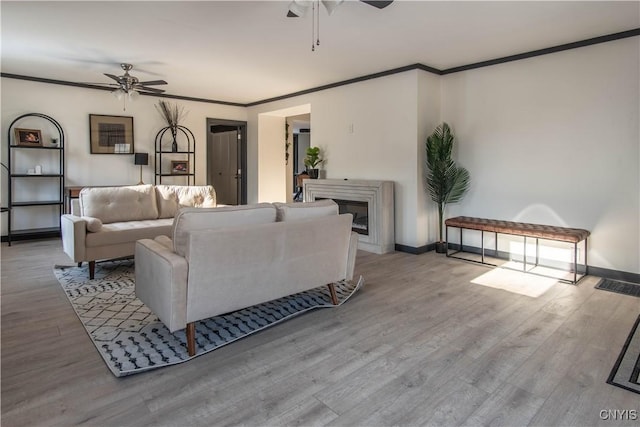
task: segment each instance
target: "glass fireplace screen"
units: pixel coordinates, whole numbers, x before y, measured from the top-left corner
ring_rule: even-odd
[[[352,230],[360,234],[367,235],[369,234],[368,202],[338,199],[333,198],[334,202],[338,205],[340,214],[349,213],[353,215]],[[325,199],[316,197],[315,200]]]

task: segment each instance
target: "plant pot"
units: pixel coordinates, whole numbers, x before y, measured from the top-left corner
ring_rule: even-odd
[[[447,253],[447,243],[445,242],[436,242],[435,245],[436,245],[435,247],[436,253]]]
[[[309,176],[310,179],[318,179],[319,173],[319,169],[308,169],[307,172]]]

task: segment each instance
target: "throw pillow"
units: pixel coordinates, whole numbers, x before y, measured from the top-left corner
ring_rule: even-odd
[[[86,230],[90,232],[97,232],[101,231],[103,223],[100,219],[93,217],[85,216],[80,217],[86,222]]]

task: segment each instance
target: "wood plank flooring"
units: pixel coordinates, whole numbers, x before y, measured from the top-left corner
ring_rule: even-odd
[[[381,255],[359,252],[356,273],[365,276],[366,286],[346,304],[338,308],[311,312],[186,363],[120,379],[110,373],[81,325],[52,272],[53,264],[73,264],[63,253],[59,239],[2,245],[1,320],[1,426],[189,426],[248,425],[361,426],[404,425],[613,426],[638,425],[638,420],[600,420],[600,410],[640,410],[640,396],[604,383],[640,310],[640,299],[593,289],[599,278],[587,277],[578,286],[556,283],[541,297],[533,298],[470,283],[472,279],[487,272],[489,268],[430,253],[419,255],[400,253]]]

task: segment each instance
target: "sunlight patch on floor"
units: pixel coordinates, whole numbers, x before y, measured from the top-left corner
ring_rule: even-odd
[[[504,268],[497,267],[471,280],[471,283],[503,290],[518,294],[536,298],[542,295],[554,285],[558,280],[554,278],[544,277]]]

